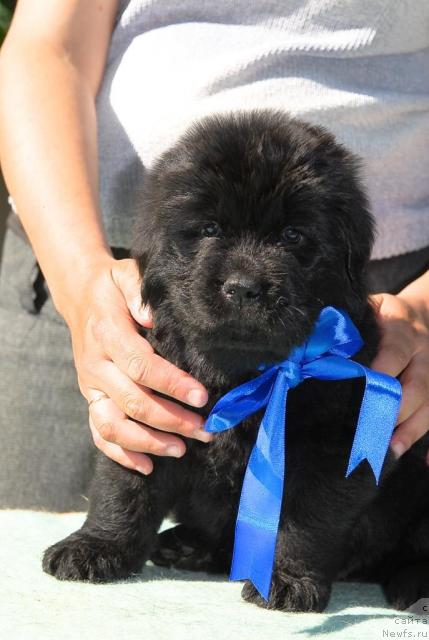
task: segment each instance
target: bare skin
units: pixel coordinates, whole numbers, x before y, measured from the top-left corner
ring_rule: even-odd
[[[396,296],[385,294],[377,294],[373,299],[378,308],[378,318],[383,331],[383,336],[380,350],[372,365],[374,369],[399,377],[403,391],[403,396],[397,425],[391,441],[392,449],[398,458],[429,430],[429,271],[405,288]],[[426,460],[429,465],[429,452]]]
[[[13,23],[0,55],[0,150],[3,173],[50,289],[54,303],[70,329],[76,368],[81,392],[90,404],[89,421],[95,445],[109,457],[121,464],[146,474],[152,472],[153,464],[147,454],[182,456],[186,447],[180,436],[192,437],[208,442],[212,436],[204,432],[201,417],[173,401],[179,400],[197,408],[207,402],[207,392],[198,381],[155,354],[147,341],[137,333],[137,324],[150,326],[150,313],[139,305],[140,288],[134,261],[113,259],[102,225],[98,197],[95,99],[101,80],[119,0],[44,0],[19,0]],[[429,272],[396,296],[381,294],[374,297],[384,331],[382,348],[374,363],[375,368],[400,377],[405,389],[398,426],[392,439],[398,455],[429,429]],[[171,400],[160,399],[153,394],[154,389],[170,396]]]

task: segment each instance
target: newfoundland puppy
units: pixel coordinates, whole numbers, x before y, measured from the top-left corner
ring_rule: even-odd
[[[195,124],[154,166],[145,179],[134,252],[142,277],[142,297],[153,309],[154,328],[144,334],[159,354],[193,375],[209,389],[210,401],[201,413],[206,416],[216,401],[230,389],[258,375],[260,365],[281,361],[310,334],[321,309],[329,304],[347,311],[366,343],[355,359],[368,367],[377,350],[379,339],[374,309],[368,301],[366,273],[373,240],[373,221],[358,176],[358,161],[325,130],[291,118],[283,112],[256,111],[211,117]],[[334,383],[309,379],[288,393],[286,482],[269,601],[265,601],[248,581],[242,589],[244,599],[262,606],[289,611],[322,611],[327,605],[333,580],[349,577],[380,581],[391,604],[404,609],[421,597],[429,597],[429,471],[423,459],[428,443],[423,439],[397,462],[388,454],[379,488],[366,461],[346,479],[345,474],[364,386],[362,378]],[[156,457],[153,473],[147,477],[126,469],[99,453],[87,520],[81,529],[45,551],[43,569],[62,580],[113,581],[139,571],[148,559],[167,566],[226,573],[230,566],[236,516],[244,473],[262,416],[258,413],[233,429],[215,435],[209,445],[190,439],[183,458]],[[158,535],[158,528],[168,514],[180,525]]]

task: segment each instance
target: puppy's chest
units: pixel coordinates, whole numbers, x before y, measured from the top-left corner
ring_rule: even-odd
[[[262,415],[259,413],[246,420],[236,427],[226,431],[214,434],[213,440],[207,445],[201,445],[194,443],[190,446],[189,455],[190,473],[195,477],[202,478],[212,486],[219,483],[232,489],[242,482],[248,459],[255,442]]]
[[[291,459],[305,457],[306,451],[315,449],[333,454],[335,451],[339,457],[344,459],[350,445],[359,406],[360,384],[349,380],[342,384],[313,382],[290,392],[285,416],[277,419],[285,421],[285,440],[286,456]],[[194,478],[201,478],[213,486],[218,483],[234,487],[242,482],[251,451],[255,443],[264,413],[263,409],[231,429],[215,434],[212,442],[208,446],[192,442],[189,451],[189,474]],[[342,393],[339,400],[340,389]]]

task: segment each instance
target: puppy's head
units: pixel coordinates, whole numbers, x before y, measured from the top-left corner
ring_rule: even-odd
[[[141,267],[143,300],[152,306],[156,326],[167,322],[200,352],[226,366],[245,370],[286,357],[290,350],[308,336],[321,309],[328,304],[347,309],[356,320],[362,311],[366,295],[365,272],[373,240],[373,223],[357,175],[357,160],[325,130],[292,119],[282,112],[261,111],[209,118],[195,125],[160,159],[147,176],[143,189],[142,208],[133,253]]]

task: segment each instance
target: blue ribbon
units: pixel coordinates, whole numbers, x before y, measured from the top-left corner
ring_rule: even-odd
[[[262,374],[230,391],[217,402],[206,421],[205,429],[210,432],[219,432],[232,428],[260,409],[267,407],[245,473],[236,525],[234,549],[230,580],[250,579],[261,595],[268,601],[282,501],[285,470],[285,429],[287,392],[309,377],[324,380],[340,380],[365,376],[366,382],[359,416],[346,474],[346,478],[365,459],[369,462],[378,484],[379,478],[399,410],[401,398],[401,385],[396,379],[369,369],[350,359],[364,345],[360,335],[347,313],[326,306],[320,313],[313,332],[307,342],[293,350],[287,359],[266,369]]]

